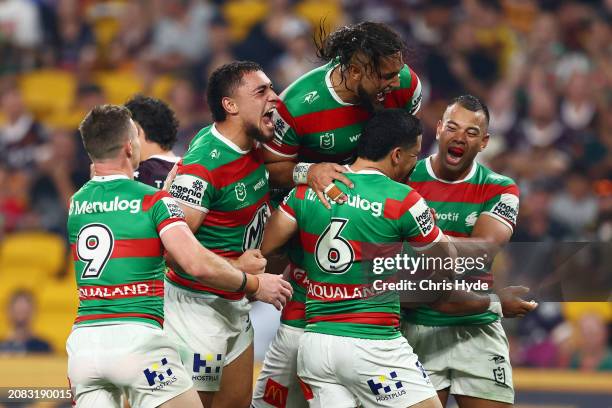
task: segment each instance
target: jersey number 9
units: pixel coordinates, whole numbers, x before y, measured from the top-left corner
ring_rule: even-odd
[[[112,233],[106,225],[94,223],[96,224],[89,224],[83,227],[78,234],[76,247],[78,259],[86,263],[81,276],[82,279],[92,279],[99,278],[106,264],[112,253],[114,246],[114,238]]]

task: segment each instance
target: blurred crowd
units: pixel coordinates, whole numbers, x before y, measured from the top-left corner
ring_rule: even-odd
[[[435,126],[450,98],[467,92],[484,98],[491,112],[490,143],[478,160],[517,181],[521,191],[521,206],[514,242],[612,241],[612,0],[334,0],[238,0],[234,1],[168,0],[0,0],[0,236],[34,228],[63,235],[69,198],[89,177],[89,161],[84,153],[76,128],[84,113],[101,102],[124,103],[134,92],[158,97],[168,102],[181,123],[175,153],[182,155],[197,130],[211,121],[203,95],[208,74],[219,65],[238,58],[259,61],[279,92],[300,75],[321,64],[316,57],[313,37],[345,24],[366,20],[384,21],[398,30],[407,43],[405,60],[422,79],[424,97],[420,115],[425,124],[424,155],[435,148]],[[509,325],[515,362],[529,366],[612,370],[609,325],[612,318],[608,302],[580,313],[568,311],[565,304],[545,303],[531,317]],[[603,270],[603,284],[610,284],[610,271]]]

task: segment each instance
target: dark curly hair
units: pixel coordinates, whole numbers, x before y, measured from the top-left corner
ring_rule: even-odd
[[[144,131],[146,140],[156,143],[163,149],[167,151],[172,149],[177,140],[177,134],[179,123],[170,107],[164,102],[158,99],[140,95],[136,95],[125,104],[131,113],[133,120],[139,124]]]
[[[326,36],[322,23],[318,29],[318,38],[314,38],[317,46],[317,56],[325,61],[337,60],[344,67],[348,67],[354,58],[366,57],[361,62],[367,69],[380,74],[380,65],[383,58],[405,50],[405,44],[399,35],[386,24],[367,21],[342,27]]]

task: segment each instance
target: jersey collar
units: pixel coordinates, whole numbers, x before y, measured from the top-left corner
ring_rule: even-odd
[[[180,159],[181,158],[177,156],[173,156],[158,154],[160,155],[153,155],[148,158],[153,159],[157,159],[172,163],[175,163],[179,161]]]
[[[431,161],[435,155],[431,155],[425,159],[425,163],[427,171],[430,177],[438,181],[448,184],[458,184],[466,181],[473,177],[476,171],[477,163],[473,162],[470,170],[466,176],[460,180],[450,181],[438,178],[435,174],[431,165]]]
[[[211,128],[211,133],[217,138],[224,143],[233,150],[240,154],[246,154],[251,150],[243,150],[237,145],[222,135],[218,130],[215,125],[214,123]]]
[[[92,177],[91,181],[101,182],[105,182],[118,180],[123,179],[128,179],[129,181],[129,177],[123,174],[114,174],[116,175],[100,176],[96,176]]]
[[[328,89],[332,97],[335,101],[341,105],[346,106],[352,106],[355,104],[348,103],[343,101],[338,95],[334,89],[334,88],[331,82],[331,74],[334,70],[335,68],[339,66],[339,64],[335,64],[337,65],[332,66],[327,72],[325,76],[325,82]]]
[[[354,171],[348,164],[344,166],[348,171],[349,173],[358,174],[368,174],[373,175],[371,174],[380,175],[387,177],[389,177],[379,170],[371,169],[363,169],[359,171]]]

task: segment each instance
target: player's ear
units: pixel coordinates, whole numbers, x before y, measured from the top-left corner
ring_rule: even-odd
[[[487,147],[490,136],[491,135],[487,132],[483,138],[481,142],[479,151],[481,151],[485,149]]]
[[[398,165],[400,164],[402,152],[400,147],[396,147],[391,151],[390,155],[393,165]]]
[[[128,139],[124,145],[124,147],[126,154],[128,158],[132,158],[133,154],[134,154],[133,151],[132,140],[133,139],[129,138]]]
[[[443,125],[441,120],[438,120],[436,128],[436,140],[439,140],[439,138],[443,128]]]
[[[238,113],[238,107],[234,99],[229,97],[223,97],[221,102],[224,109],[227,113],[234,115]]]

